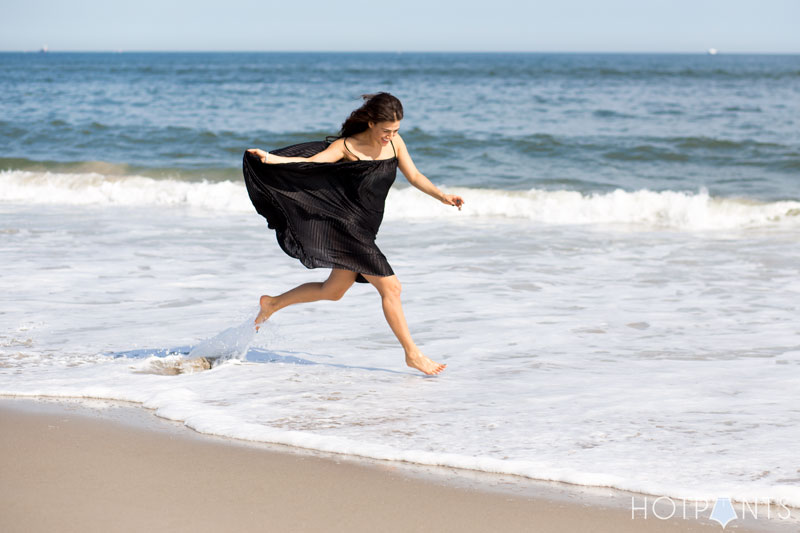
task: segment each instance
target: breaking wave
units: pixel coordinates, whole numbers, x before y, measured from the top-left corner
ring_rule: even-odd
[[[800,225],[800,201],[761,202],[749,199],[712,197],[707,191],[691,192],[638,190],[588,194],[575,191],[534,189],[526,191],[467,188],[449,188],[449,192],[462,195],[467,202],[461,213],[452,208],[439,207],[414,188],[391,189],[386,209],[386,220],[430,219],[435,218],[461,220],[465,218],[522,219],[544,224],[566,225],[581,224],[618,224],[692,231],[756,228]],[[116,206],[188,207],[219,211],[248,212],[254,211],[243,183],[228,181],[188,181],[132,176],[105,175],[98,173],[63,173],[10,170],[0,172],[0,196],[3,202],[31,204]]]

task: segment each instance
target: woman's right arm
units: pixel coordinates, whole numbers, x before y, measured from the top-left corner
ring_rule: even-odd
[[[272,154],[259,149],[250,149],[247,151],[258,156],[263,163],[272,164],[277,164],[299,162],[335,162],[344,158],[343,147],[343,139],[337,139],[324,150],[311,157],[288,157]]]

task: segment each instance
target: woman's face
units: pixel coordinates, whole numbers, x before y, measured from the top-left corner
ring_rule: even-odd
[[[370,136],[371,139],[381,144],[381,146],[386,146],[394,137],[399,132],[400,121],[382,121],[384,122],[372,123],[373,122],[368,123]]]

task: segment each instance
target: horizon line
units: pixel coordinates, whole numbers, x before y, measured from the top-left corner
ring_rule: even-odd
[[[120,54],[129,53],[275,53],[338,53],[355,54],[359,53],[368,54],[411,54],[415,53],[426,54],[568,54],[633,54],[674,55],[800,55],[800,51],[787,52],[765,51],[732,51],[728,52],[719,49],[709,48],[704,50],[680,51],[651,51],[585,50],[346,50],[248,50],[244,49],[220,50],[186,49],[59,49],[52,50],[46,45],[39,49],[9,50],[0,50],[0,53],[112,53]]]

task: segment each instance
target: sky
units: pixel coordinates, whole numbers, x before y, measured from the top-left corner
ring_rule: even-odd
[[[0,0],[0,51],[38,50],[46,45],[50,51],[487,51],[575,52],[703,52],[714,47],[722,53],[800,53],[800,0],[407,0],[399,1],[245,0],[137,0],[125,3],[108,0]]]

